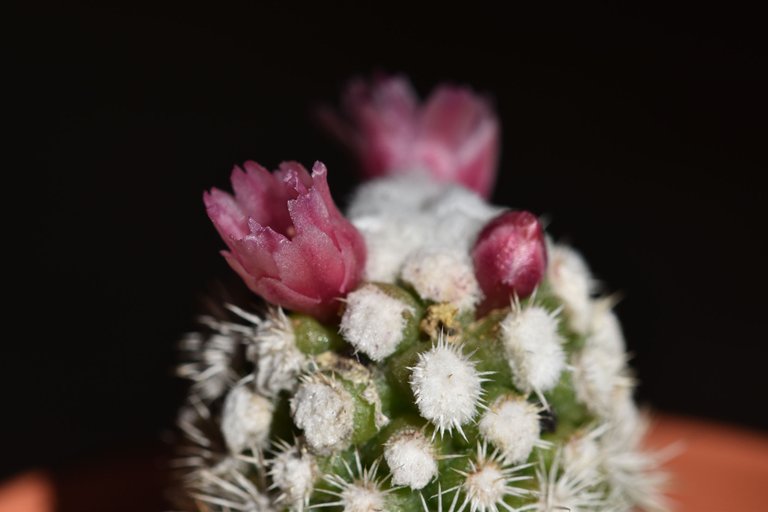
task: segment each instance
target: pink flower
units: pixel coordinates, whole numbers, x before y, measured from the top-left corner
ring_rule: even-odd
[[[543,230],[536,216],[526,211],[512,211],[501,214],[490,221],[480,233],[473,249],[472,254],[476,277],[485,295],[485,299],[480,308],[481,312],[486,312],[494,308],[509,306],[512,295],[524,298],[530,295],[542,279],[546,270],[547,256]]]
[[[295,162],[284,163],[272,174],[255,162],[246,162],[243,170],[235,166],[231,176],[234,196],[215,188],[203,195],[207,213],[229,248],[222,253],[231,267],[238,273],[250,289],[268,301],[293,310],[328,319],[336,312],[338,305],[336,300],[354,288],[360,280],[366,257],[364,241],[354,226],[342,216],[332,200],[326,179],[327,168],[320,162],[315,163],[311,176],[303,166]]]
[[[347,120],[328,110],[321,111],[321,119],[332,132],[356,153],[366,174],[372,177],[420,171],[426,171],[438,180],[457,182],[485,197],[489,195],[494,182],[498,155],[499,124],[487,102],[463,87],[441,86],[434,91],[424,105],[419,106],[417,97],[407,80],[401,77],[375,80],[372,86],[358,79],[349,86],[343,98],[343,107]]]

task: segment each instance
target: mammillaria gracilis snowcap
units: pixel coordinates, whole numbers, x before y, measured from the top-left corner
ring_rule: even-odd
[[[204,196],[209,215],[230,250],[224,253],[230,265],[267,304],[255,313],[228,303],[230,317],[203,317],[204,330],[182,341],[187,359],[178,374],[194,382],[179,416],[181,484],[179,508],[203,511],[300,511],[323,508],[348,512],[517,512],[669,510],[662,493],[664,477],[657,469],[661,456],[640,449],[645,423],[631,398],[635,381],[626,363],[624,339],[610,298],[596,296],[589,269],[573,249],[546,241],[540,222],[531,212],[507,211],[483,200],[495,175],[497,124],[487,105],[465,89],[440,87],[421,108],[407,82],[398,77],[368,86],[358,82],[348,92],[345,106],[355,125],[334,125],[356,149],[370,180],[357,189],[345,217],[336,209],[327,187],[325,166],[316,163],[311,176],[297,163],[282,164],[274,174],[251,162],[232,173],[234,196],[214,189]]]

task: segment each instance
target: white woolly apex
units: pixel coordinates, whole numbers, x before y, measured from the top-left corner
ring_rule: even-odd
[[[291,391],[295,389],[298,375],[302,372],[308,358],[296,346],[294,331],[290,321],[281,308],[277,307],[270,308],[265,318],[261,318],[230,305],[229,309],[255,325],[255,329],[246,339],[249,343],[247,349],[247,357],[255,363],[256,369],[254,373],[257,389],[262,393],[268,396],[277,396],[281,390]]]
[[[489,204],[481,197],[474,192],[462,186],[451,184],[446,187],[441,193],[431,200],[428,210],[437,217],[441,218],[455,214],[460,214],[465,217],[484,224],[504,210],[505,209]]]
[[[401,273],[401,277],[405,282],[410,283],[421,297],[439,303],[449,303],[455,306],[460,310],[470,310],[481,300],[482,293],[474,273],[473,267],[467,255],[455,250],[445,249],[424,249],[412,252],[405,261]]]
[[[261,448],[266,445],[273,416],[273,405],[270,400],[252,391],[248,384],[241,383],[232,389],[227,396],[224,403],[221,422],[221,430],[227,445],[231,452],[237,454],[248,448]]]
[[[314,452],[325,455],[344,449],[349,445],[354,426],[354,401],[349,392],[338,382],[321,374],[317,374],[301,384],[290,402],[291,413],[295,424],[303,430],[307,442]]]
[[[414,314],[414,309],[402,301],[392,297],[373,284],[367,284],[347,295],[346,300],[346,307],[340,323],[340,331],[342,335],[356,350],[364,353],[373,360],[378,362],[391,355],[402,340],[407,314]]]
[[[369,468],[362,468],[359,452],[355,451],[355,470],[342,458],[342,462],[351,481],[347,481],[344,477],[336,474],[325,475],[325,480],[337,490],[317,489],[338,499],[333,502],[314,505],[310,508],[316,508],[338,506],[345,512],[382,512],[386,510],[386,497],[394,488],[382,490],[381,483],[376,477],[379,461],[375,461]]]
[[[542,393],[551,389],[556,385],[565,366],[565,355],[562,345],[563,341],[558,332],[558,323],[556,315],[539,306],[529,306],[521,309],[518,305],[501,321],[502,337],[515,385],[526,392],[534,391],[541,396]]]
[[[396,175],[370,181],[359,188],[348,210],[348,217],[365,239],[368,254],[363,278],[369,281],[394,282],[400,273],[403,264],[410,254],[421,249],[448,249],[468,253],[478,233],[489,219],[499,213],[499,209],[489,205],[474,193],[457,185],[438,183],[417,173],[406,176]]]
[[[433,221],[433,229],[430,235],[429,246],[451,249],[468,253],[474,244],[477,236],[487,222],[502,212],[504,209],[489,204],[475,193],[460,186],[452,185],[446,189],[444,193],[430,202],[427,209],[428,214]]]
[[[396,279],[406,256],[421,246],[424,240],[425,233],[432,227],[427,218],[414,214],[413,216],[403,215],[394,219],[369,216],[349,219],[362,235],[365,241],[367,253],[364,275],[364,280],[393,283]]]
[[[364,182],[356,190],[347,209],[347,216],[352,219],[373,216],[378,217],[396,215],[402,212],[412,214],[424,211],[428,203],[443,195],[448,185],[437,183],[425,173],[414,173],[396,174]]]
[[[416,398],[416,403],[422,416],[434,424],[441,437],[447,430],[450,434],[455,427],[464,438],[461,426],[473,420],[481,403],[483,375],[475,369],[475,363],[462,353],[460,346],[446,343],[441,335],[437,343],[429,351],[420,353],[417,364],[411,370],[410,384]]]
[[[580,253],[565,245],[553,244],[549,246],[549,262],[547,272],[547,277],[554,293],[563,303],[569,326],[575,331],[581,334],[587,334],[591,324],[593,303],[591,299],[591,295],[597,285]]]
[[[423,489],[437,474],[438,469],[433,446],[423,433],[413,428],[405,428],[390,438],[384,449],[384,456],[392,475],[392,484],[399,486],[407,486],[415,490]]]
[[[506,395],[498,398],[484,414],[479,423],[479,429],[483,437],[498,447],[505,461],[512,464],[526,462],[534,446],[547,446],[540,438],[539,407],[526,401],[522,396]]]
[[[527,480],[532,477],[515,475],[518,471],[531,465],[511,466],[504,462],[497,450],[488,456],[486,443],[478,443],[477,453],[475,459],[470,461],[470,466],[467,471],[453,470],[464,477],[464,482],[446,492],[456,491],[456,498],[461,490],[465,497],[458,511],[463,511],[468,505],[470,511],[487,512],[497,512],[501,508],[512,512],[516,511],[504,501],[508,497],[519,497],[529,495],[530,491],[522,487],[516,486],[516,482]],[[452,505],[451,510],[455,509]]]
[[[615,354],[587,342],[582,350],[572,356],[573,382],[577,398],[593,412],[603,418],[610,418],[615,405],[632,386],[632,379],[625,374],[625,356],[621,354]]]
[[[318,468],[314,457],[305,450],[295,445],[290,445],[284,442],[280,442],[275,457],[268,462],[270,467],[269,474],[272,479],[273,483],[270,489],[278,489],[281,493],[277,498],[277,502],[288,506],[291,510],[302,511],[308,507],[310,498],[314,488],[314,483],[318,475]]]

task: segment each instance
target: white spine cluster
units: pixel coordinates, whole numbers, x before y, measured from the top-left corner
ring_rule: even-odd
[[[547,272],[547,277],[554,293],[563,302],[569,326],[575,331],[584,335],[588,330],[592,319],[592,311],[593,305],[591,296],[595,289],[596,284],[585,262],[578,252],[564,245],[553,244],[549,248],[549,262]]]
[[[410,384],[416,399],[416,404],[422,416],[434,424],[441,437],[446,431],[450,433],[455,427],[463,437],[465,436],[461,426],[473,420],[480,405],[483,392],[481,385],[484,380],[483,374],[477,371],[471,359],[462,353],[460,345],[447,344],[442,337],[429,351],[419,354],[418,362],[411,370]]]
[[[608,299],[603,299],[595,303],[593,316],[590,331],[587,337],[587,344],[593,347],[600,349],[618,359],[624,360],[624,355],[626,351],[626,345],[619,321],[615,313],[611,310],[612,300]]]
[[[290,402],[291,413],[295,424],[303,430],[307,442],[314,452],[320,454],[328,454],[345,448],[349,445],[354,425],[354,400],[348,391],[336,380],[318,374],[304,380]]]
[[[561,453],[563,466],[573,473],[578,474],[586,474],[599,483],[600,479],[598,472],[601,461],[604,455],[600,444],[598,441],[603,434],[607,431],[609,425],[605,423],[604,424],[586,431],[579,432],[570,437],[564,445]]]
[[[565,366],[565,355],[562,345],[563,341],[558,332],[558,323],[556,315],[539,306],[530,306],[523,309],[518,306],[501,322],[503,343],[507,354],[509,366],[512,371],[515,385],[526,392],[534,391],[541,396],[542,393],[551,389],[556,385]]]
[[[255,484],[239,471],[231,471],[225,476],[220,476],[210,471],[201,471],[200,476],[199,489],[190,493],[193,498],[215,509],[234,510],[245,512],[276,512],[272,506],[271,501],[267,495],[259,491]]]
[[[578,399],[583,403],[593,412],[603,418],[610,418],[614,410],[630,392],[632,385],[632,379],[626,375],[626,366],[623,354],[614,354],[588,342],[578,353],[574,354],[572,363],[573,369],[573,381]]]
[[[601,438],[602,460],[602,468],[611,489],[608,495],[608,503],[619,510],[630,510],[635,505],[648,512],[665,512],[671,509],[664,492],[668,484],[668,474],[658,470],[663,462],[675,455],[680,446],[673,445],[659,452],[642,451],[640,444],[648,428],[648,418],[641,418],[635,424],[633,429],[629,434],[609,428]]]
[[[402,280],[410,284],[421,297],[435,302],[452,304],[460,310],[470,310],[480,301],[482,294],[469,258],[458,251],[441,249],[414,250],[405,261],[401,273]]]
[[[204,317],[201,321],[215,331],[207,336],[201,333],[190,333],[183,338],[180,343],[180,349],[190,355],[191,361],[180,365],[177,369],[177,375],[181,377],[192,381],[193,395],[204,401],[209,402],[223,395],[229,387],[238,379],[238,375],[233,371],[231,364],[240,343],[240,334],[231,331],[227,326],[208,317]]]
[[[512,464],[526,462],[534,446],[546,446],[540,439],[540,411],[539,407],[528,402],[525,398],[512,395],[505,395],[495,400],[484,414],[479,422],[479,429],[484,438],[491,442],[498,448],[505,461]]]
[[[394,353],[403,338],[403,331],[406,325],[407,316],[414,313],[413,307],[387,294],[374,284],[367,284],[349,294],[346,299],[346,307],[340,323],[340,331],[342,335],[356,350],[364,353],[374,361],[380,361]]]
[[[423,433],[413,428],[407,428],[398,432],[390,438],[385,447],[384,456],[392,475],[392,484],[399,486],[407,486],[414,490],[423,489],[437,474],[438,469],[433,446]]]
[[[504,500],[508,497],[518,497],[528,495],[530,491],[523,487],[518,487],[515,483],[531,479],[531,476],[516,474],[521,470],[530,466],[510,466],[502,459],[497,450],[488,455],[486,444],[479,442],[475,459],[470,461],[470,467],[466,471],[454,470],[465,478],[462,483],[446,492],[456,491],[456,496],[462,491],[465,497],[457,512],[462,512],[468,505],[471,512],[498,512],[501,508],[510,512],[516,511]],[[454,510],[455,504],[450,509]]]
[[[536,473],[539,486],[539,500],[536,507],[537,512],[557,512],[561,511],[580,512],[607,511],[604,495],[598,488],[602,481],[597,472],[585,467],[580,468],[570,467],[566,464],[562,464],[563,456],[559,449],[551,462],[548,471],[544,459],[540,458]],[[596,461],[600,459],[592,459]]]
[[[336,506],[341,507],[344,512],[383,512],[387,510],[386,501],[387,494],[393,491],[393,488],[383,490],[381,481],[377,477],[379,461],[375,461],[369,468],[362,468],[359,452],[355,451],[355,471],[343,458],[342,461],[348,474],[349,480],[340,475],[334,474],[326,475],[325,480],[337,490],[318,489],[319,491],[337,498],[334,502],[319,504],[311,508],[329,507]]]
[[[269,474],[272,479],[273,483],[270,489],[278,489],[280,493],[277,498],[277,502],[288,506],[292,510],[301,512],[308,507],[310,498],[318,475],[318,468],[315,458],[306,450],[295,444],[291,445],[281,441],[277,446],[278,450],[273,459],[269,461]]]
[[[247,356],[256,366],[255,376],[257,389],[262,393],[268,396],[275,396],[284,390],[291,391],[295,389],[298,375],[302,372],[307,360],[305,355],[298,349],[290,320],[281,308],[271,308],[264,319],[247,313],[237,308],[231,307],[232,310],[243,318],[256,324],[254,331],[248,338]]]
[[[273,405],[270,400],[250,390],[248,384],[240,384],[230,391],[225,400],[222,413],[221,426],[222,433],[227,444],[232,453],[237,454],[248,448],[263,448],[267,441],[272,420],[273,412]]]

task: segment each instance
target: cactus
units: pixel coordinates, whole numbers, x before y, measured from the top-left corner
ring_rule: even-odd
[[[325,183],[325,167],[317,163],[311,176],[300,164],[285,164],[273,174],[252,163],[233,172],[234,196],[215,190],[205,196],[208,213],[227,244],[226,261],[267,304],[254,311],[228,304],[228,318],[203,317],[203,329],[182,340],[186,360],[178,373],[191,381],[189,396],[179,415],[181,488],[180,508],[205,511],[300,511],[324,508],[349,512],[398,511],[580,511],[667,510],[659,455],[643,451],[640,444],[646,423],[632,400],[634,381],[626,362],[624,342],[611,297],[598,297],[596,283],[578,252],[548,240],[537,218],[528,212],[512,212],[489,204],[477,193],[488,193],[495,169],[498,124],[486,102],[464,89],[443,87],[420,107],[405,80],[394,77],[369,86],[355,82],[346,100],[347,118],[325,112],[327,123],[352,146],[371,179],[358,189],[344,217],[337,210]]]

